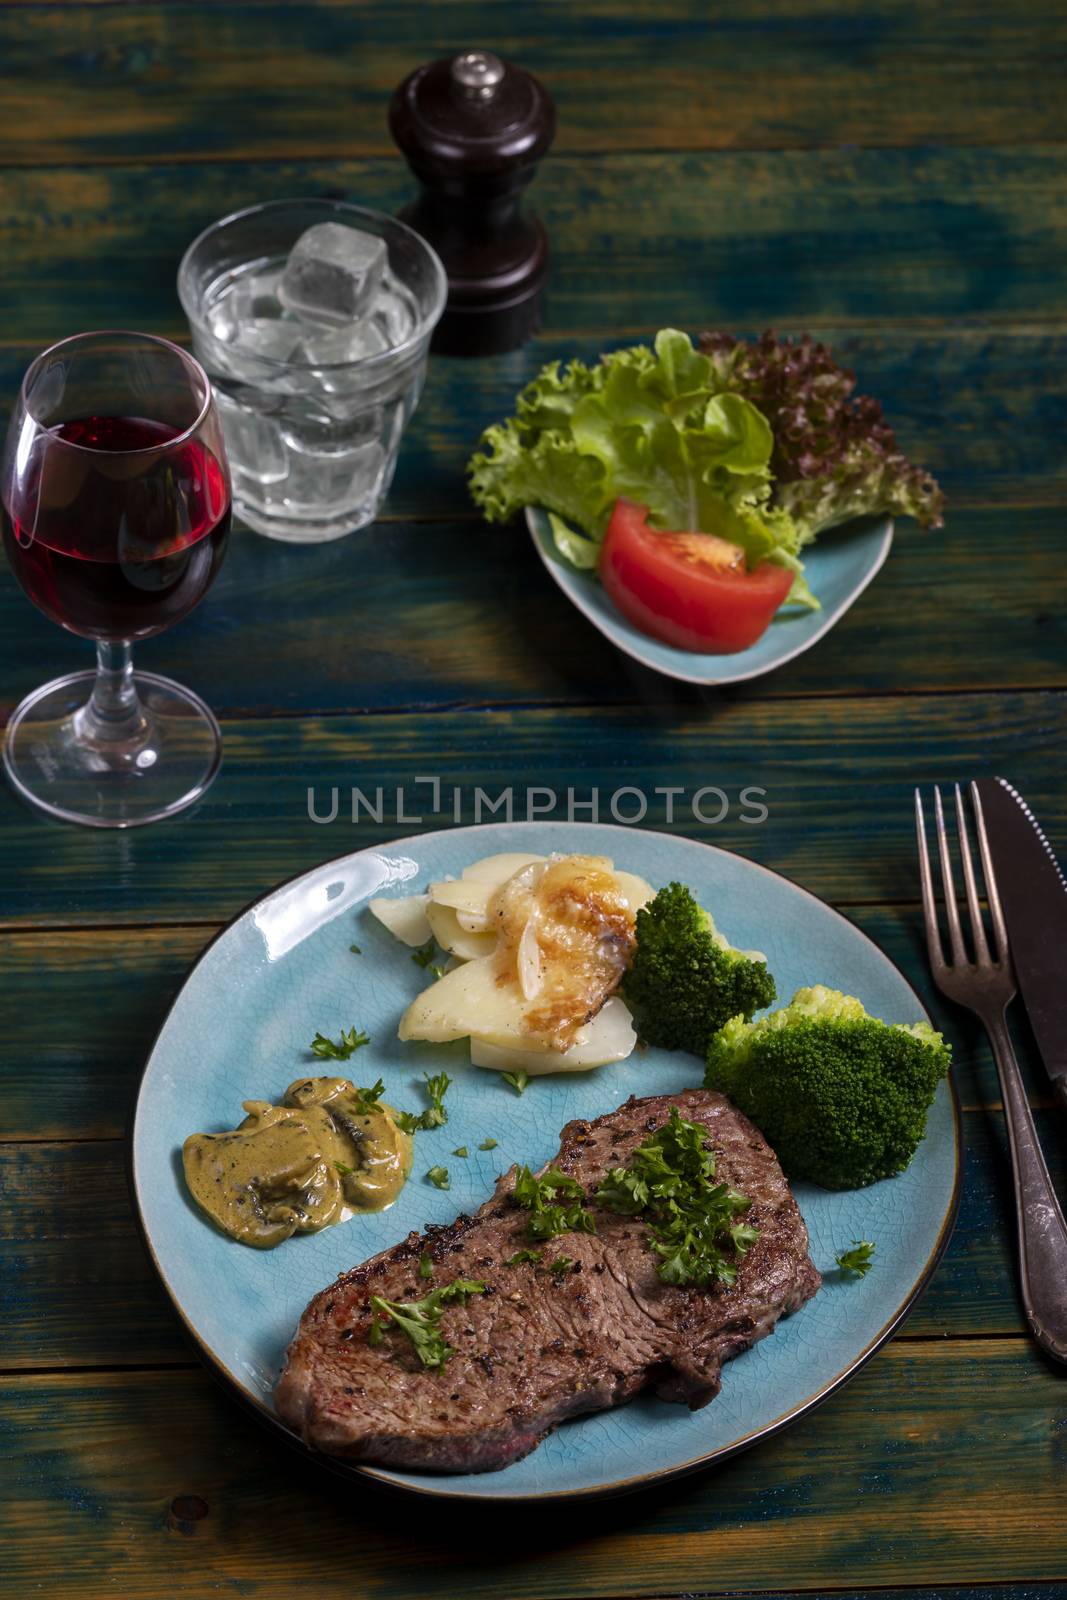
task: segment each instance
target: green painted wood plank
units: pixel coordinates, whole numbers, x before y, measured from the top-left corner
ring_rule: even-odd
[[[1061,1506],[1064,1463],[1061,1378],[1022,1340],[894,1344],[811,1417],[725,1467],[626,1501],[556,1507],[531,1540],[529,1511],[436,1506],[335,1483],[268,1437],[203,1375],[187,1372],[9,1379],[0,1400],[13,1482],[5,1506],[14,1525],[5,1542],[5,1575],[12,1586],[62,1574],[64,1596],[101,1596],[120,1576],[123,1593],[158,1600],[233,1592],[257,1600],[315,1600],[332,1591],[409,1600],[430,1588],[442,1600],[592,1600],[708,1591],[854,1588],[859,1573],[872,1586],[1019,1583],[1057,1580],[1067,1558]],[[197,1496],[199,1505],[173,1505],[178,1496]]]
[[[0,1309],[5,1333],[0,1370],[183,1361],[193,1358],[191,1349],[146,1256],[130,1212],[123,1145],[110,1141],[78,1143],[0,1143]],[[1026,1332],[1016,1293],[1013,1208],[1007,1152],[999,1112],[976,1110],[964,1114],[966,1163],[959,1223],[948,1252],[907,1327],[907,1336],[1005,1335]],[[1036,1114],[1055,1180],[1067,1195],[1067,1141],[1063,1141],[1062,1113],[1044,1109]],[[383,1247],[395,1239],[385,1216],[380,1237]]]
[[[665,323],[737,325],[938,319],[972,324],[1063,318],[1067,310],[1065,182],[1067,146],[685,153],[557,157],[545,165],[534,192],[554,248],[546,325],[558,331],[643,328]],[[0,301],[8,310],[0,337],[47,341],[87,326],[139,325],[167,332],[183,325],[173,284],[180,253],[204,225],[241,205],[292,194],[335,194],[392,211],[410,195],[413,186],[399,159],[65,167],[0,172]]]
[[[122,1135],[144,1060],[168,1006],[193,962],[215,932],[213,927],[139,928],[0,933],[0,1035],[5,1041],[2,1140],[112,1139]],[[1000,1092],[985,1037],[966,1017],[931,991],[918,905],[849,908],[850,919],[883,946],[919,992],[953,1045],[958,1092],[966,1106],[996,1106]],[[1034,1105],[1050,1105],[1049,1085],[1017,1008],[1013,1018],[1020,1059]],[[838,983],[834,973],[816,975]]]
[[[1061,10],[1043,3],[1017,14],[990,0],[955,0],[938,8],[883,0],[860,13],[837,0],[764,0],[752,7],[731,0],[710,10],[695,0],[658,4],[594,0],[580,8],[528,6],[521,18],[471,0],[428,9],[416,0],[396,0],[387,7],[326,4],[40,5],[5,8],[0,43],[8,69],[6,159],[29,163],[126,159],[131,152],[165,158],[391,153],[385,110],[393,87],[420,61],[480,44],[515,58],[544,77],[557,99],[559,151],[838,144],[983,143],[1061,137],[1064,78],[1057,51],[1067,40]]]
[[[24,925],[222,920],[281,879],[329,857],[425,828],[489,819],[480,788],[493,804],[512,790],[512,816],[589,817],[591,790],[596,789],[601,821],[608,821],[617,790],[638,789],[614,803],[619,816],[635,817],[645,805],[644,821],[732,848],[784,872],[827,899],[852,903],[913,900],[917,894],[911,798],[913,784],[1003,772],[1019,784],[1056,842],[1067,832],[1060,757],[1067,728],[1067,696],[1048,693],[766,701],[755,692],[709,697],[706,704],[667,713],[635,708],[571,708],[238,721],[226,723],[223,773],[200,806],[163,825],[116,835],[51,823],[3,792],[0,813],[14,870],[0,884],[0,922]],[[353,787],[381,806],[381,820],[350,821]],[[415,786],[427,774],[442,779],[438,812],[429,785]],[[318,818],[330,818],[333,788],[339,802],[333,822],[309,820],[309,788]],[[681,796],[665,795],[665,784],[682,788]]]
[[[577,612],[544,570],[522,524],[499,530],[478,521],[436,523],[388,521],[334,544],[296,550],[239,529],[211,598],[179,629],[138,649],[138,662],[198,687],[221,715],[495,704],[640,702],[664,706],[693,704],[700,693],[630,664]],[[962,510],[936,535],[902,523],[889,564],[856,605],[813,650],[759,683],[760,696],[834,695],[858,691],[1035,688],[1067,686],[1067,638],[1056,598],[1063,570],[1066,514],[1058,508]],[[7,568],[0,563],[0,636],[4,641],[0,709],[10,711],[43,675],[91,666],[91,647],[55,627],[28,602]]]

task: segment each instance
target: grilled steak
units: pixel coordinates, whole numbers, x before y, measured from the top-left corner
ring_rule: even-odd
[[[545,1245],[544,1262],[565,1254],[575,1265],[558,1274],[534,1264],[503,1265],[531,1242],[525,1231],[529,1214],[510,1199],[515,1170],[501,1177],[495,1195],[474,1215],[408,1238],[338,1278],[309,1303],[291,1345],[275,1397],[278,1413],[307,1443],[331,1456],[416,1469],[465,1472],[499,1469],[520,1458],[567,1417],[619,1405],[649,1386],[661,1397],[699,1408],[717,1395],[722,1364],[772,1331],[779,1317],[798,1309],[819,1288],[820,1278],[809,1257],[806,1229],[777,1160],[758,1130],[723,1095],[694,1088],[675,1095],[635,1099],[593,1122],[573,1121],[563,1129],[557,1165],[592,1194],[609,1168],[623,1165],[677,1105],[683,1118],[706,1125],[718,1175],[754,1201],[744,1220],[759,1226],[759,1239],[741,1259],[736,1284],[704,1290],[672,1287],[659,1280],[645,1222],[596,1208],[596,1235],[570,1231]],[[442,1370],[426,1369],[403,1332],[392,1327],[377,1346],[368,1343],[372,1294],[402,1302],[462,1277],[484,1282],[485,1294],[445,1306],[440,1330],[455,1352]],[[419,1277],[419,1260],[425,1253],[433,1264],[432,1278]]]

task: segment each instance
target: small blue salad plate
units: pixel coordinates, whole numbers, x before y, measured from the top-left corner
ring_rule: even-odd
[[[674,679],[708,687],[738,683],[766,674],[789,662],[816,644],[854,603],[878,573],[889,555],[893,534],[893,519],[884,516],[858,520],[822,535],[819,543],[804,551],[805,576],[821,603],[820,611],[793,609],[779,614],[753,646],[732,655],[711,655],[681,650],[646,635],[623,616],[609,598],[595,573],[576,569],[563,559],[556,547],[547,513],[528,507],[525,516],[536,548],[551,576],[575,606],[607,639],[637,662]]]
[[[465,1041],[436,1046],[398,1041],[397,1019],[430,977],[366,908],[371,895],[408,895],[497,851],[601,853],[660,887],[675,879],[689,885],[736,946],[764,951],[784,1002],[800,986],[822,981],[858,996],[874,1015],[904,1023],[924,1018],[922,1003],[897,968],[866,935],[811,894],[764,867],[718,848],[638,828],[546,823],[479,826],[431,833],[346,855],[280,886],[238,916],[200,956],[165,1020],[143,1073],[132,1130],[132,1182],[143,1233],[163,1283],[205,1359],[262,1418],[292,1439],[275,1414],[271,1394],[306,1302],[339,1274],[429,1223],[444,1224],[490,1198],[496,1177],[518,1161],[537,1168],[554,1155],[565,1122],[605,1114],[634,1094],[672,1093],[701,1082],[701,1063],[693,1056],[647,1049],[616,1065],[532,1079],[521,1096],[496,1072],[471,1066]],[[725,1368],[720,1396],[698,1412],[645,1395],[619,1409],[567,1422],[524,1459],[496,1472],[453,1476],[339,1465],[343,1475],[429,1496],[531,1502],[623,1492],[721,1460],[795,1422],[849,1379],[898,1327],[928,1280],[947,1242],[957,1204],[960,1155],[957,1100],[945,1081],[929,1113],[926,1136],[905,1173],[862,1190],[835,1193],[802,1183],[794,1186],[824,1286],[795,1316]],[[343,1071],[365,1085],[382,1076],[388,1103],[418,1110],[425,1072],[447,1070],[447,1126],[417,1133],[413,1174],[392,1207],[258,1252],[218,1232],[186,1194],[181,1146],[189,1133],[234,1128],[244,1100],[279,1097],[292,1080],[317,1069],[308,1045],[319,1030],[333,1038],[355,1024],[371,1038]],[[861,1238],[876,1243],[874,1267],[864,1278],[846,1281],[834,1265],[836,1255]],[[442,1191],[423,1177],[435,1165],[448,1166],[451,1188]]]

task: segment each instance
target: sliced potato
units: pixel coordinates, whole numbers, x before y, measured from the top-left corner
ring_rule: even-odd
[[[655,896],[656,891],[647,881],[635,874],[616,869],[615,876],[630,909],[634,913],[650,902]]]
[[[488,905],[498,886],[492,882],[469,879],[457,879],[430,883],[429,896],[433,903],[449,907],[473,920],[480,920],[484,927],[488,927]]]
[[[433,934],[427,913],[430,896],[423,894],[395,898],[376,897],[369,901],[369,909],[390,932],[403,943],[413,948],[426,944]]]
[[[473,915],[467,912],[457,911],[455,914],[460,927],[468,932],[477,933],[495,933],[491,926],[491,919],[487,914]]]
[[[611,997],[592,1022],[583,1030],[578,1042],[562,1053],[553,1050],[493,1045],[473,1036],[469,1045],[472,1065],[501,1071],[522,1069],[532,1076],[557,1072],[584,1071],[600,1065],[625,1060],[631,1053],[637,1040],[628,1008],[619,997]]]
[[[434,982],[411,1003],[400,1020],[399,1038],[443,1042],[475,1034],[493,1044],[513,1047],[528,1039],[523,1026],[523,1002],[517,983],[498,983],[494,957],[489,956],[468,962]]]
[[[452,908],[431,902],[426,906],[426,915],[429,926],[438,945],[447,952],[466,961],[473,960],[492,954],[496,944],[496,935],[491,932],[472,932],[462,926],[456,913]]]
[[[480,859],[462,870],[462,878],[499,884],[526,865],[531,863],[546,860],[544,856],[518,852],[505,852]]]

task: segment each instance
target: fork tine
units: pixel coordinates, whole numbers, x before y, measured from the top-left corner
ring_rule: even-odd
[[[959,913],[941,795],[939,786],[935,786],[935,818],[939,849],[941,872],[952,960],[955,964],[968,961],[963,942]]]
[[[981,797],[976,784],[972,781],[970,788],[985,882],[986,894],[991,916],[996,946],[996,961],[1005,966],[1010,960],[1007,934],[993,865],[989,848]]]
[[[924,918],[929,960],[934,973],[944,968],[944,959],[936,912],[936,905],[926,833],[924,813],[920,788],[914,790],[916,828]]]
[[[960,785],[955,783],[956,809],[960,840],[960,849],[975,960],[979,966],[989,966],[991,962],[977,890],[968,830]]]

